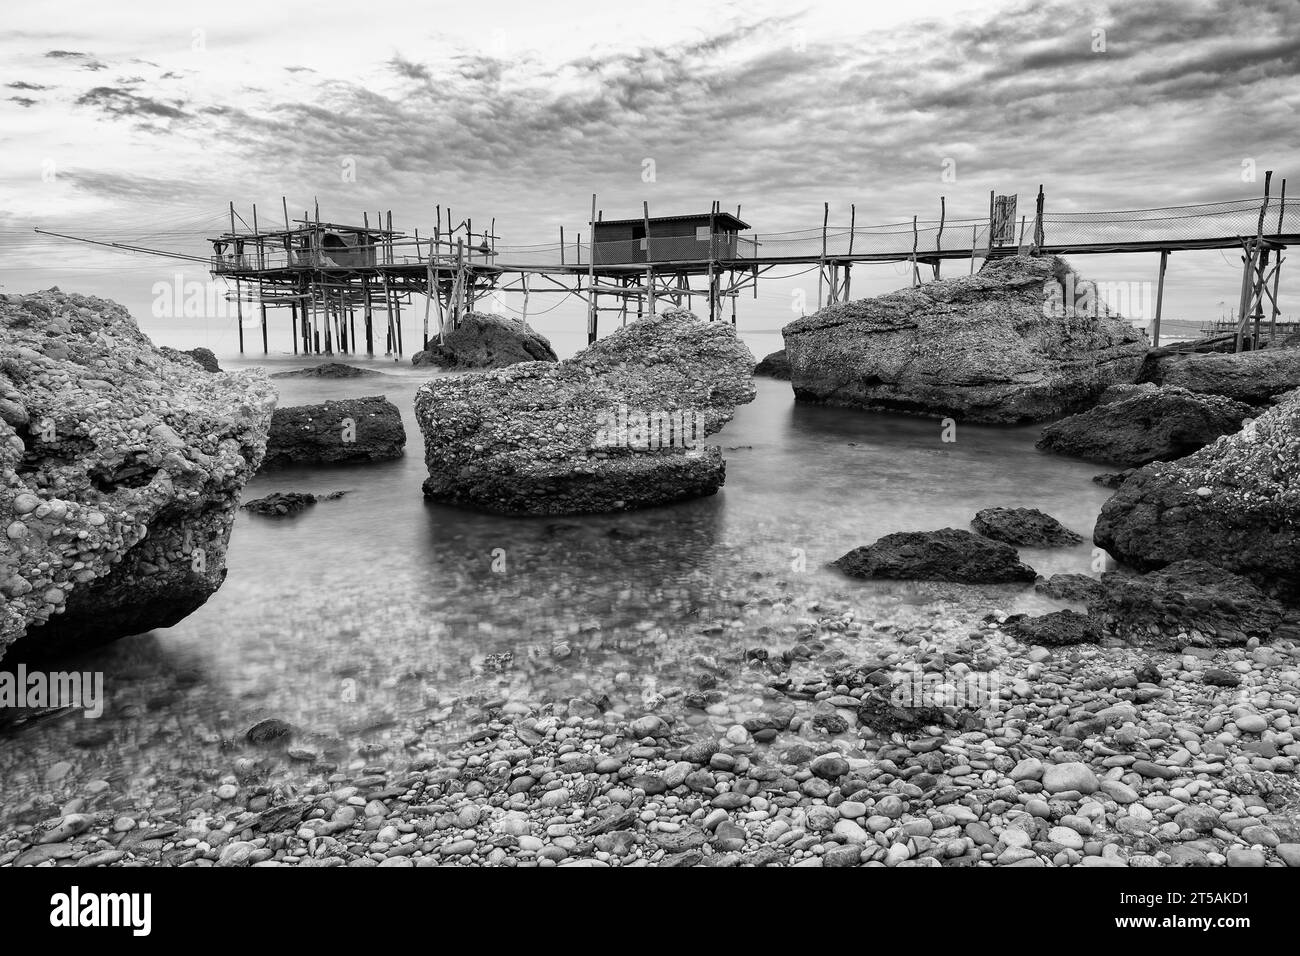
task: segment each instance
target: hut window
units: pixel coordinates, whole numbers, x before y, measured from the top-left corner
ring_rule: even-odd
[[[708,241],[710,237],[710,227],[706,225],[704,226],[698,226],[696,229],[696,241]]]

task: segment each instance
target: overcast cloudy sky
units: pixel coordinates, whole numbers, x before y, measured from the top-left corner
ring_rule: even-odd
[[[32,226],[205,253],[201,237],[223,226],[227,201],[278,218],[282,193],[298,215],[318,196],[323,217],[351,222],[364,210],[392,209],[396,226],[431,231],[435,202],[497,227],[506,244],[554,241],[559,229],[582,230],[593,191],[606,217],[637,215],[644,198],[654,214],[706,209],[715,198],[767,233],[819,226],[823,200],[841,222],[855,202],[860,225],[934,217],[942,194],[953,217],[984,215],[989,189],[1030,197],[1043,182],[1051,209],[1120,209],[1257,196],[1262,184],[1242,182],[1243,159],[1288,176],[1300,151],[1300,2],[1207,0],[967,2],[605,2],[224,2],[136,0],[129,4],[67,1],[4,5],[0,40],[0,281],[7,292],[57,285],[117,298],[147,315],[152,283],[177,271],[167,262],[34,238]],[[1240,280],[1235,255],[1178,253],[1170,259],[1169,314],[1200,320],[1214,316]],[[1155,256],[1091,257],[1075,265],[1107,279],[1153,279]],[[742,323],[776,327],[789,319],[788,289],[774,283],[757,303],[742,304]],[[863,267],[854,291],[878,292],[907,283],[905,266]],[[641,179],[645,159],[655,161],[656,182]],[[1098,30],[1105,30],[1105,52],[1094,50]],[[957,179],[942,181],[945,160]]]

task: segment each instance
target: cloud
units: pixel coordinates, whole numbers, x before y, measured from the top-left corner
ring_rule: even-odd
[[[16,81],[5,84],[8,88],[27,91],[42,91],[50,88],[45,85],[37,84],[25,81]]]
[[[14,102],[25,108],[35,105],[38,101],[27,97],[15,96],[8,97],[9,101]]]
[[[116,118],[136,118],[181,120],[189,118],[189,114],[177,107],[121,88],[101,86],[93,88],[77,98],[76,105],[96,108],[108,116]]]

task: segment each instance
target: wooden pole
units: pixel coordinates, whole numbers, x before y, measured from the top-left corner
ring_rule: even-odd
[[[564,228],[561,224],[560,229],[560,264],[565,265],[564,253],[565,247]]]
[[[596,207],[597,201],[596,194],[592,194],[590,223],[591,231],[591,248],[588,260],[588,345],[592,344],[596,341],[598,320],[597,307],[598,296],[594,276],[595,238]]]
[[[913,234],[913,243],[911,259],[912,269],[912,283],[913,287],[920,285],[919,272],[917,261],[918,238],[919,238],[917,225],[918,223],[918,217],[914,215],[912,224]]]
[[[974,262],[976,257],[977,235],[978,226],[972,224],[971,257],[969,271],[969,275],[973,275]]]
[[[718,210],[719,202],[715,199],[711,206],[709,225],[709,239],[708,284],[709,322],[716,321],[717,292],[715,278],[715,247],[716,225],[716,214]]]
[[[650,229],[650,219],[648,209],[648,201],[643,200],[643,223],[645,234],[647,270],[645,282],[647,303],[647,311],[650,316],[655,316],[656,310],[655,295],[653,285],[653,276]]]
[[[1169,254],[1169,250],[1162,250],[1160,254],[1160,260],[1156,301],[1155,312],[1152,324],[1152,347],[1159,345],[1162,310],[1163,290],[1166,271],[1167,259]]]
[[[821,251],[818,264],[819,277],[818,282],[818,308],[823,307],[823,283],[825,276],[825,267],[827,251],[827,237],[829,206],[829,202],[824,202],[824,208]]]
[[[1277,320],[1279,313],[1278,297],[1280,278],[1280,267],[1283,261],[1281,248],[1279,248],[1277,261],[1275,265],[1273,274],[1274,278],[1271,312],[1269,342],[1270,346],[1276,344],[1277,330]],[[1286,180],[1282,179],[1279,198],[1279,208],[1277,233],[1281,236],[1283,229],[1286,192]]]
[[[1043,185],[1039,185],[1036,201],[1036,211],[1032,253],[1036,255],[1040,254],[1045,238],[1043,219],[1045,200]]]
[[[290,302],[293,337],[293,352],[296,356],[299,352],[299,341],[298,306],[296,302]]]
[[[648,201],[643,201],[643,228],[645,233],[644,240],[645,244],[646,262],[648,263],[652,261],[651,250],[650,223],[650,219],[648,211]],[[650,314],[654,314],[652,309]]]
[[[941,273],[941,260],[938,254],[940,253],[942,248],[941,243],[946,220],[946,197],[941,197],[941,215],[940,222],[936,238],[936,256],[933,266],[933,275],[935,280],[939,280]]]
[[[989,228],[988,251],[986,256],[986,260],[992,257],[992,252],[994,241],[994,220],[995,190],[990,190],[989,211]]]

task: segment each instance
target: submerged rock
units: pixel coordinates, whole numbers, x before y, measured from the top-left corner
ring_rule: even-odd
[[[310,367],[273,373],[271,378],[317,378],[342,379],[383,375],[384,373],[371,369],[367,369],[336,362],[329,362]]]
[[[287,492],[283,493],[277,492],[265,497],[248,501],[242,507],[252,513],[269,517],[279,517],[300,513],[321,500],[334,500],[342,497],[346,493],[339,491],[321,497],[311,493]]]
[[[791,374],[789,359],[785,348],[766,355],[755,367],[753,374],[757,376],[764,376],[784,380],[790,380]]]
[[[1036,585],[1036,590],[1052,598],[1088,604],[1099,599],[1104,589],[1100,580],[1087,575],[1075,573],[1058,573]]]
[[[183,351],[164,346],[159,349],[162,354],[174,360],[191,359],[206,371],[212,373],[220,373],[222,370],[214,353],[209,349],[201,347]]]
[[[432,339],[411,358],[414,366],[433,366],[455,370],[501,368],[524,362],[540,361],[555,362],[557,357],[549,341],[520,320],[499,315],[471,312],[463,315],[457,328],[448,332],[442,340]]]
[[[383,395],[277,408],[272,419],[265,457],[265,465],[352,463],[392,459],[402,456],[406,435],[399,410]]]
[[[1162,385],[1180,387],[1192,392],[1218,395],[1251,405],[1263,405],[1276,396],[1300,387],[1300,348],[1284,347],[1238,353],[1186,355],[1157,364],[1148,374]]]
[[[1064,260],[1054,257],[1019,256],[991,261],[975,276],[936,281],[873,298],[829,306],[786,326],[783,330],[797,400],[946,417],[1000,425],[1055,418],[1089,404],[1110,384],[1133,381],[1147,350],[1146,335],[1096,301],[1084,309],[1062,307],[1062,291],[1085,288]]]
[[[1033,569],[1020,562],[1016,548],[961,529],[946,528],[927,532],[902,532],[886,535],[870,545],[854,549],[830,564],[850,577],[913,580],[932,580],[962,583],[996,583],[1033,581],[1036,575]]]
[[[979,511],[972,521],[972,528],[977,534],[1012,545],[1026,547],[1059,547],[1076,545],[1083,541],[1082,536],[1067,528],[1053,517],[1035,509],[995,507]]]
[[[1046,426],[1036,445],[1041,450],[1129,468],[1183,457],[1222,437],[1236,432],[1253,413],[1249,406],[1220,396],[1195,394],[1180,388],[1164,387],[1147,391],[1138,391]]]
[[[1130,475],[1101,510],[1094,531],[1094,541],[1122,562],[1147,571],[1184,559],[1199,559],[1245,575],[1267,589],[1294,598],[1300,598],[1300,393],[1298,389],[1244,428],[1178,461],[1151,464]]]
[[[429,475],[423,490],[432,499],[504,513],[557,514],[614,511],[651,506],[715,493],[726,476],[720,449],[701,442],[729,421],[737,405],[752,401],[755,393],[751,378],[753,358],[729,324],[703,322],[685,310],[672,310],[628,324],[567,361],[522,363],[507,369],[431,379],[419,389],[414,403],[424,438]]]
[[[1175,650],[1186,645],[1221,646],[1244,645],[1249,638],[1268,639],[1283,622],[1283,608],[1246,578],[1199,560],[1184,560],[1142,576],[1115,571],[1102,575],[1102,592],[1088,604],[1092,612],[1101,616],[1109,630],[1134,644]]]
[[[51,290],[31,295],[0,297],[0,518],[6,528],[0,538],[0,655],[17,640],[14,652],[25,657],[53,655],[174,624],[202,605],[224,580],[226,548],[242,488],[262,459],[276,393],[260,371],[207,374],[189,358],[173,359],[154,347],[124,308],[114,302]]]

